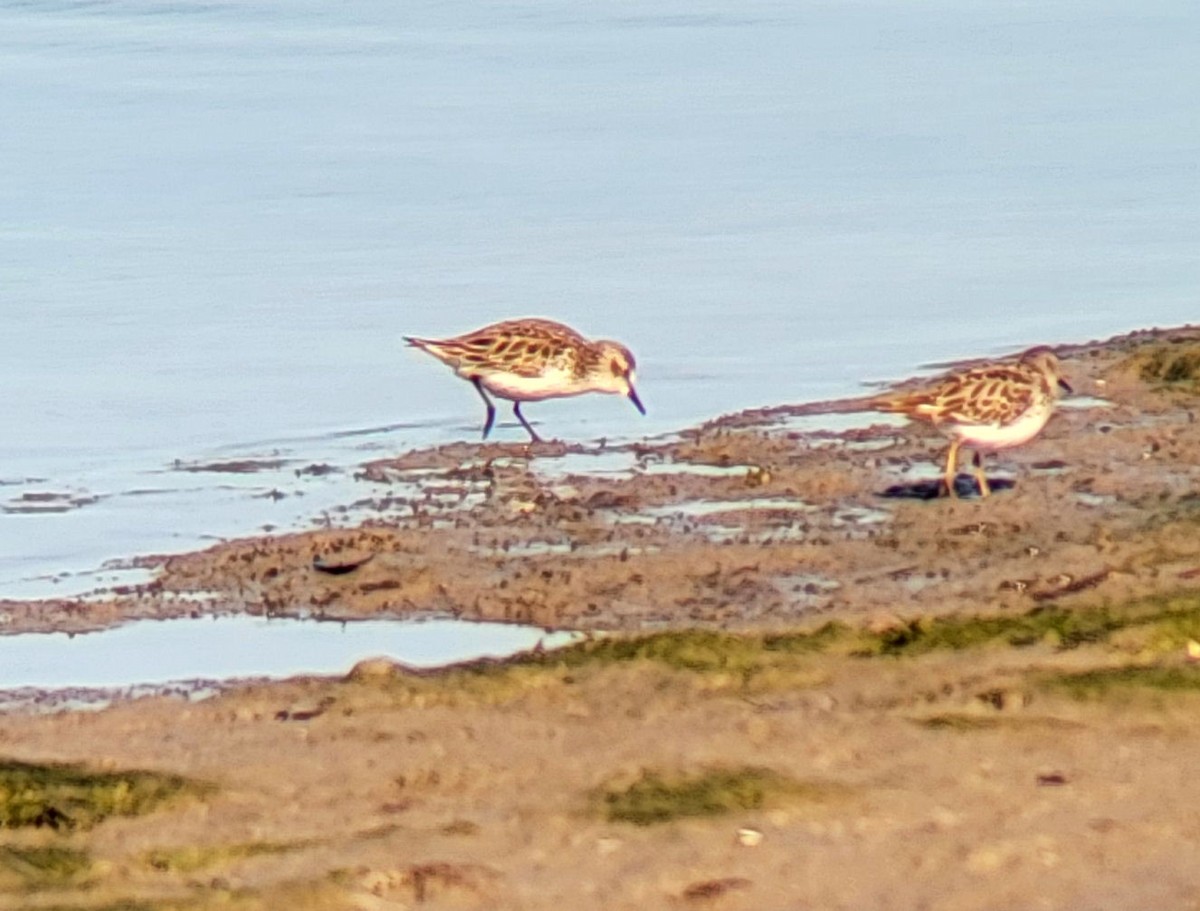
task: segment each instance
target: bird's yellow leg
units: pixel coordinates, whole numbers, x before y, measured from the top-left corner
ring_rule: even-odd
[[[956,498],[955,482],[957,465],[957,456],[961,441],[956,438],[951,442],[947,458],[944,475],[944,484],[948,496]]]
[[[976,450],[973,459],[974,471],[981,497],[986,497],[990,495],[991,491],[990,486],[985,475],[982,464],[982,455]]]

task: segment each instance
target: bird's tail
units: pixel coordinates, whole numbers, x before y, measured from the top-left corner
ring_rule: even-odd
[[[440,359],[444,358],[445,346],[441,340],[422,338],[418,337],[404,336],[403,338],[407,345],[432,355]]]
[[[408,345],[428,354],[442,362],[456,368],[462,359],[462,353],[454,340],[429,339],[417,337],[403,336],[404,340]]]
[[[867,409],[887,413],[906,414],[910,415],[919,413],[932,403],[932,397],[926,390],[910,390],[908,391],[896,391],[885,393],[870,398],[865,402]]]

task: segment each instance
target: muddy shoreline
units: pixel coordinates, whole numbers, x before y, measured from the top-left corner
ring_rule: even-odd
[[[936,432],[891,417],[857,411],[859,400],[772,407],[721,417],[672,439],[619,446],[459,444],[419,450],[361,465],[356,478],[389,485],[389,494],[351,502],[328,517],[329,528],[234,540],[192,553],[128,561],[155,574],[153,580],[77,599],[0,602],[1,631],[91,630],[134,619],[237,613],[336,619],[436,616],[527,623],[557,629],[637,631],[686,626],[738,629],[781,628],[837,617],[906,613],[937,614],[989,606],[1003,611],[1080,596],[1135,597],[1185,584],[1200,571],[1200,551],[1191,530],[1200,482],[1200,436],[1194,395],[1142,377],[1147,360],[1160,350],[1183,355],[1199,342],[1200,329],[1155,330],[1058,350],[1077,390],[1036,442],[991,461],[999,495],[980,501],[966,472],[959,478],[964,499],[931,501],[944,442]]]
[[[1061,409],[1037,441],[994,461],[995,497],[931,500],[945,443],[934,432],[855,411],[857,401],[767,408],[717,419],[675,438],[621,446],[445,445],[363,465],[360,474],[389,492],[330,514],[328,528],[230,541],[191,554],[141,558],[152,580],[80,600],[0,603],[2,630],[93,630],[134,618],[233,613],[348,619],[445,615],[610,633],[564,650],[417,674],[380,656],[342,677],[236,684],[197,702],[185,692],[141,693],[98,710],[0,711],[0,905],[24,911],[208,911],[450,909],[906,909],[932,911],[1196,907],[1200,817],[1190,798],[1200,727],[1200,328],[1148,332],[1058,350],[1081,398]]]

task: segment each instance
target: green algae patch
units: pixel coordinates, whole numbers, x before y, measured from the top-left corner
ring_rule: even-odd
[[[968,713],[947,712],[934,715],[908,719],[913,723],[930,730],[957,732],[965,732],[1003,730],[1007,731],[1022,730],[1060,730],[1079,729],[1085,727],[1081,722],[1049,716],[1003,715],[995,714],[988,715]]]
[[[31,891],[77,887],[84,884],[92,870],[92,860],[87,852],[70,847],[57,845],[0,845],[0,892]]]
[[[1056,606],[1037,607],[1023,614],[971,616],[923,617],[876,634],[863,634],[859,655],[917,656],[937,651],[957,651],[997,645],[1020,648],[1041,643],[1063,651],[1090,644],[1111,642],[1116,634],[1129,631],[1132,636],[1159,650],[1172,648],[1200,634],[1200,592],[1190,591],[1170,596],[1156,596],[1122,605]]]
[[[1019,614],[924,616],[878,631],[853,628],[845,623],[831,622],[813,630],[770,634],[741,634],[694,630],[658,633],[646,636],[601,638],[533,658],[542,665],[557,663],[573,669],[591,664],[648,661],[674,669],[702,673],[734,673],[750,677],[767,669],[796,666],[806,656],[819,654],[848,655],[861,658],[881,656],[916,656],[941,651],[961,651],[991,646],[1024,647],[1043,643],[1062,650],[1111,641],[1116,633],[1128,630],[1142,631],[1153,644],[1164,649],[1200,636],[1200,592],[1187,591],[1171,596],[1158,596],[1120,605],[1039,606]]]
[[[1136,355],[1132,359],[1140,378],[1148,384],[1167,387],[1184,388],[1194,391],[1200,391],[1200,345],[1192,344],[1176,344],[1159,346]]]
[[[701,673],[714,672],[744,671],[762,664],[762,642],[754,637],[700,630],[669,632],[629,638],[603,638],[572,647],[553,657],[570,668],[596,664],[648,661],[674,669]]]
[[[1045,687],[1063,692],[1078,700],[1094,700],[1140,692],[1165,693],[1200,693],[1200,667],[1194,666],[1129,666],[1098,669],[1081,672],[1043,676],[1040,681]]]
[[[44,827],[54,829],[86,829],[112,816],[127,817],[145,814],[170,801],[186,794],[201,794],[207,789],[180,777],[145,771],[95,772],[76,765],[36,764],[10,760],[0,760],[0,828]]]
[[[864,655],[920,655],[938,651],[959,651],[997,644],[1013,647],[1023,647],[1045,642],[1064,648],[1105,641],[1112,633],[1130,624],[1132,618],[1115,613],[1107,607],[1072,609],[1049,607],[1034,609],[1024,614],[1013,616],[960,616],[921,618],[877,634],[864,650]]]
[[[764,669],[794,663],[790,658],[824,652],[838,639],[852,634],[848,627],[831,623],[811,632],[766,635],[729,633],[701,630],[682,630],[630,637],[603,637],[554,652],[541,659],[542,663],[556,663],[571,668],[614,663],[649,662],[672,669],[697,673],[717,673],[747,676]]]
[[[702,691],[717,693],[771,691],[808,688],[825,684],[837,668],[836,659],[918,658],[931,653],[1040,646],[1058,651],[1099,644],[1151,654],[1167,654],[1200,636],[1200,591],[1186,590],[1172,595],[1147,598],[1121,604],[1040,605],[1022,613],[926,616],[898,623],[886,629],[866,629],[839,622],[789,632],[743,633],[697,629],[661,631],[649,634],[600,636],[560,649],[528,653],[504,660],[485,660],[434,671],[410,671],[400,668],[349,675],[347,685],[376,689],[383,704],[421,707],[505,703],[539,693],[552,700],[607,668],[636,667],[692,677]]]
[[[1180,599],[1166,601],[1163,609],[1144,624],[1131,625],[1127,632],[1113,641],[1130,649],[1140,649],[1156,654],[1182,653],[1188,646],[1189,641],[1200,640],[1200,606],[1193,604],[1189,606]]]
[[[784,634],[729,633],[703,630],[682,630],[640,635],[603,636],[553,651],[528,653],[504,660],[484,660],[441,670],[412,672],[400,669],[391,674],[350,676],[348,684],[381,689],[391,700],[413,705],[450,705],[466,702],[498,703],[518,698],[532,692],[569,686],[604,668],[638,665],[697,676],[717,690],[739,690],[749,685],[770,688],[811,686],[824,680],[826,675],[814,670],[809,657],[831,650],[835,642],[857,640],[858,633],[840,624],[828,624],[816,630]]]
[[[837,786],[798,782],[770,769],[757,767],[711,769],[691,774],[646,770],[633,782],[603,788],[594,794],[594,800],[606,820],[645,826],[681,819],[711,817],[800,801],[824,802],[840,792]]]
[[[251,842],[220,845],[186,846],[156,849],[148,852],[143,856],[144,862],[158,872],[189,873],[235,863],[242,860],[265,856],[277,856],[310,847],[317,842],[310,840],[279,842]]]
[[[956,731],[966,731],[995,730],[1003,727],[1003,719],[996,716],[987,716],[951,713],[941,714],[922,718],[910,719],[913,723],[931,730]]]

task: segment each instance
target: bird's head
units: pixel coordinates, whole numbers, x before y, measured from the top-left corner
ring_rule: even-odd
[[[1052,391],[1057,387],[1069,394],[1073,392],[1072,387],[1063,375],[1062,366],[1055,352],[1047,346],[1039,346],[1025,351],[1020,358],[1020,362],[1038,371],[1047,378]]]
[[[597,388],[602,391],[626,396],[642,414],[647,413],[635,389],[635,379],[636,361],[631,351],[620,343],[607,340],[602,340],[596,343],[598,354],[591,372],[591,377]]]

